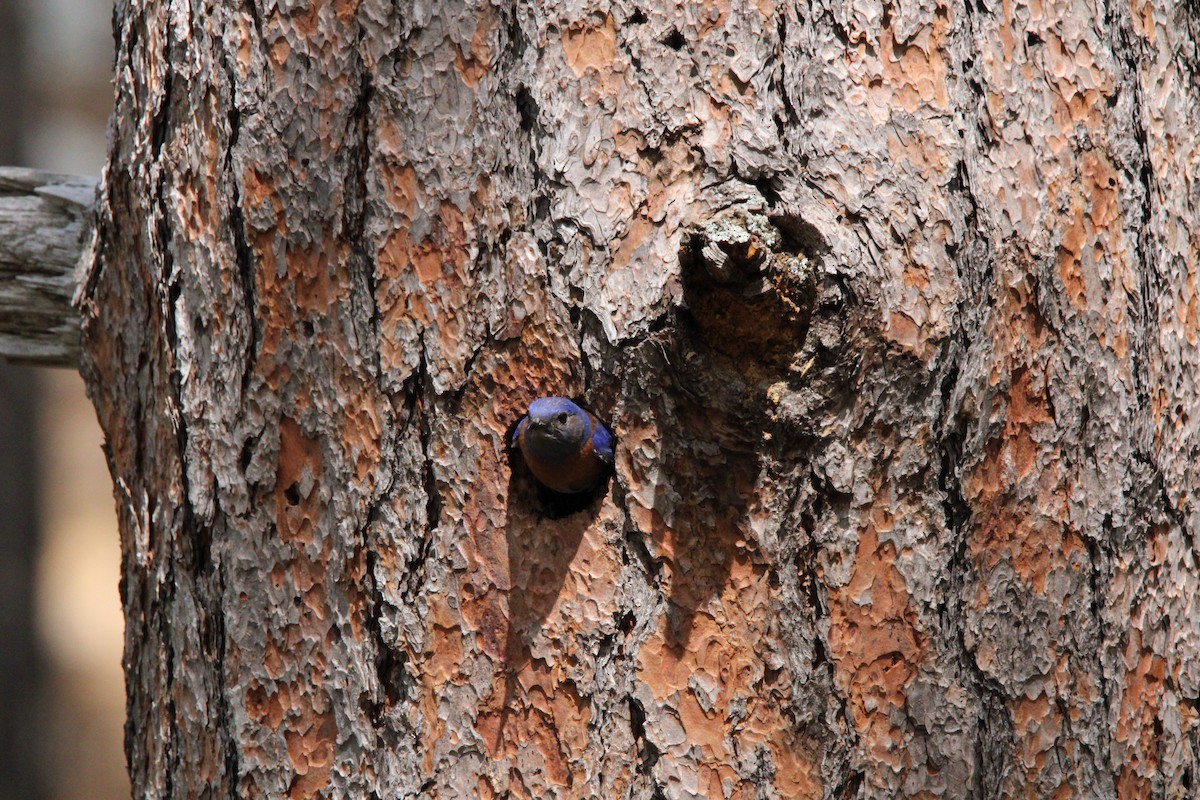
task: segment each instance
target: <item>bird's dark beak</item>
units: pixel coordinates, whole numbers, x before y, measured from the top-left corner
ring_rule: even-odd
[[[538,419],[533,419],[529,419],[529,424],[531,428],[541,428],[548,427],[549,423],[548,420]]]

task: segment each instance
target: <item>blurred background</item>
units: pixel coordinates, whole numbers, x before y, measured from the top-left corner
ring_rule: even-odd
[[[123,624],[118,596],[119,550],[110,481],[101,450],[102,436],[78,375],[72,371],[12,366],[0,363],[0,800],[104,800],[130,797],[123,756],[124,693],[121,658]],[[0,164],[99,176],[106,152],[105,126],[111,105],[111,0],[0,0]]]

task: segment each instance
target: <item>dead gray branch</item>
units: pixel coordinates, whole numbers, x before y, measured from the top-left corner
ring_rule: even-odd
[[[72,301],[77,282],[76,269],[91,225],[97,182],[94,177],[59,174],[20,168],[0,167],[0,358],[15,363],[77,368],[79,360],[80,316]]]

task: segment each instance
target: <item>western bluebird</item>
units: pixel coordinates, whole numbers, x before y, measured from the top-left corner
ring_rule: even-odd
[[[526,415],[520,420],[513,433],[511,444],[520,449],[529,468],[540,483],[555,492],[570,494],[586,492],[596,486],[613,463],[613,437],[610,431],[591,414],[568,399],[560,397],[541,397],[532,402]]]

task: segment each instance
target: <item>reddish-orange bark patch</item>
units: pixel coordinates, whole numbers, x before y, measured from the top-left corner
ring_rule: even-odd
[[[891,105],[900,107],[911,113],[925,105],[944,112],[948,107],[948,71],[943,49],[950,26],[949,9],[943,5],[938,5],[931,25],[924,26],[914,37],[904,43],[896,42],[893,27],[883,28],[880,32],[880,55],[883,77],[890,90]]]
[[[563,49],[567,61],[577,77],[581,77],[589,68],[604,72],[611,66],[616,54],[616,30],[612,14],[607,14],[601,19],[590,18],[576,23],[567,28],[563,37]]]
[[[895,567],[896,552],[891,542],[880,543],[876,522],[882,523],[885,530],[890,527],[891,509],[884,509],[884,513],[872,515],[872,521],[860,532],[852,578],[847,586],[830,589],[830,654],[835,666],[834,682],[847,697],[853,722],[860,738],[860,746],[875,763],[900,771],[908,766],[905,743],[906,728],[898,717],[904,708],[907,688],[924,656],[925,646],[903,577]],[[880,503],[890,503],[890,499],[880,498]]]
[[[484,4],[480,12],[469,52],[464,54],[460,47],[456,47],[455,68],[467,87],[475,88],[480,80],[491,68],[491,51],[488,41],[496,29],[498,20],[492,6]]]
[[[310,704],[302,702],[305,695],[297,696],[299,717],[284,734],[287,752],[295,774],[287,793],[290,798],[310,798],[327,785],[333,761],[338,732],[334,715],[330,708],[317,713]],[[326,697],[323,705],[329,706]]]
[[[324,466],[320,441],[304,434],[297,421],[285,416],[280,422],[280,443],[276,483],[273,490],[276,508],[276,520],[282,541],[299,541],[309,545],[313,540],[314,528],[320,509],[319,493],[316,488]]]

